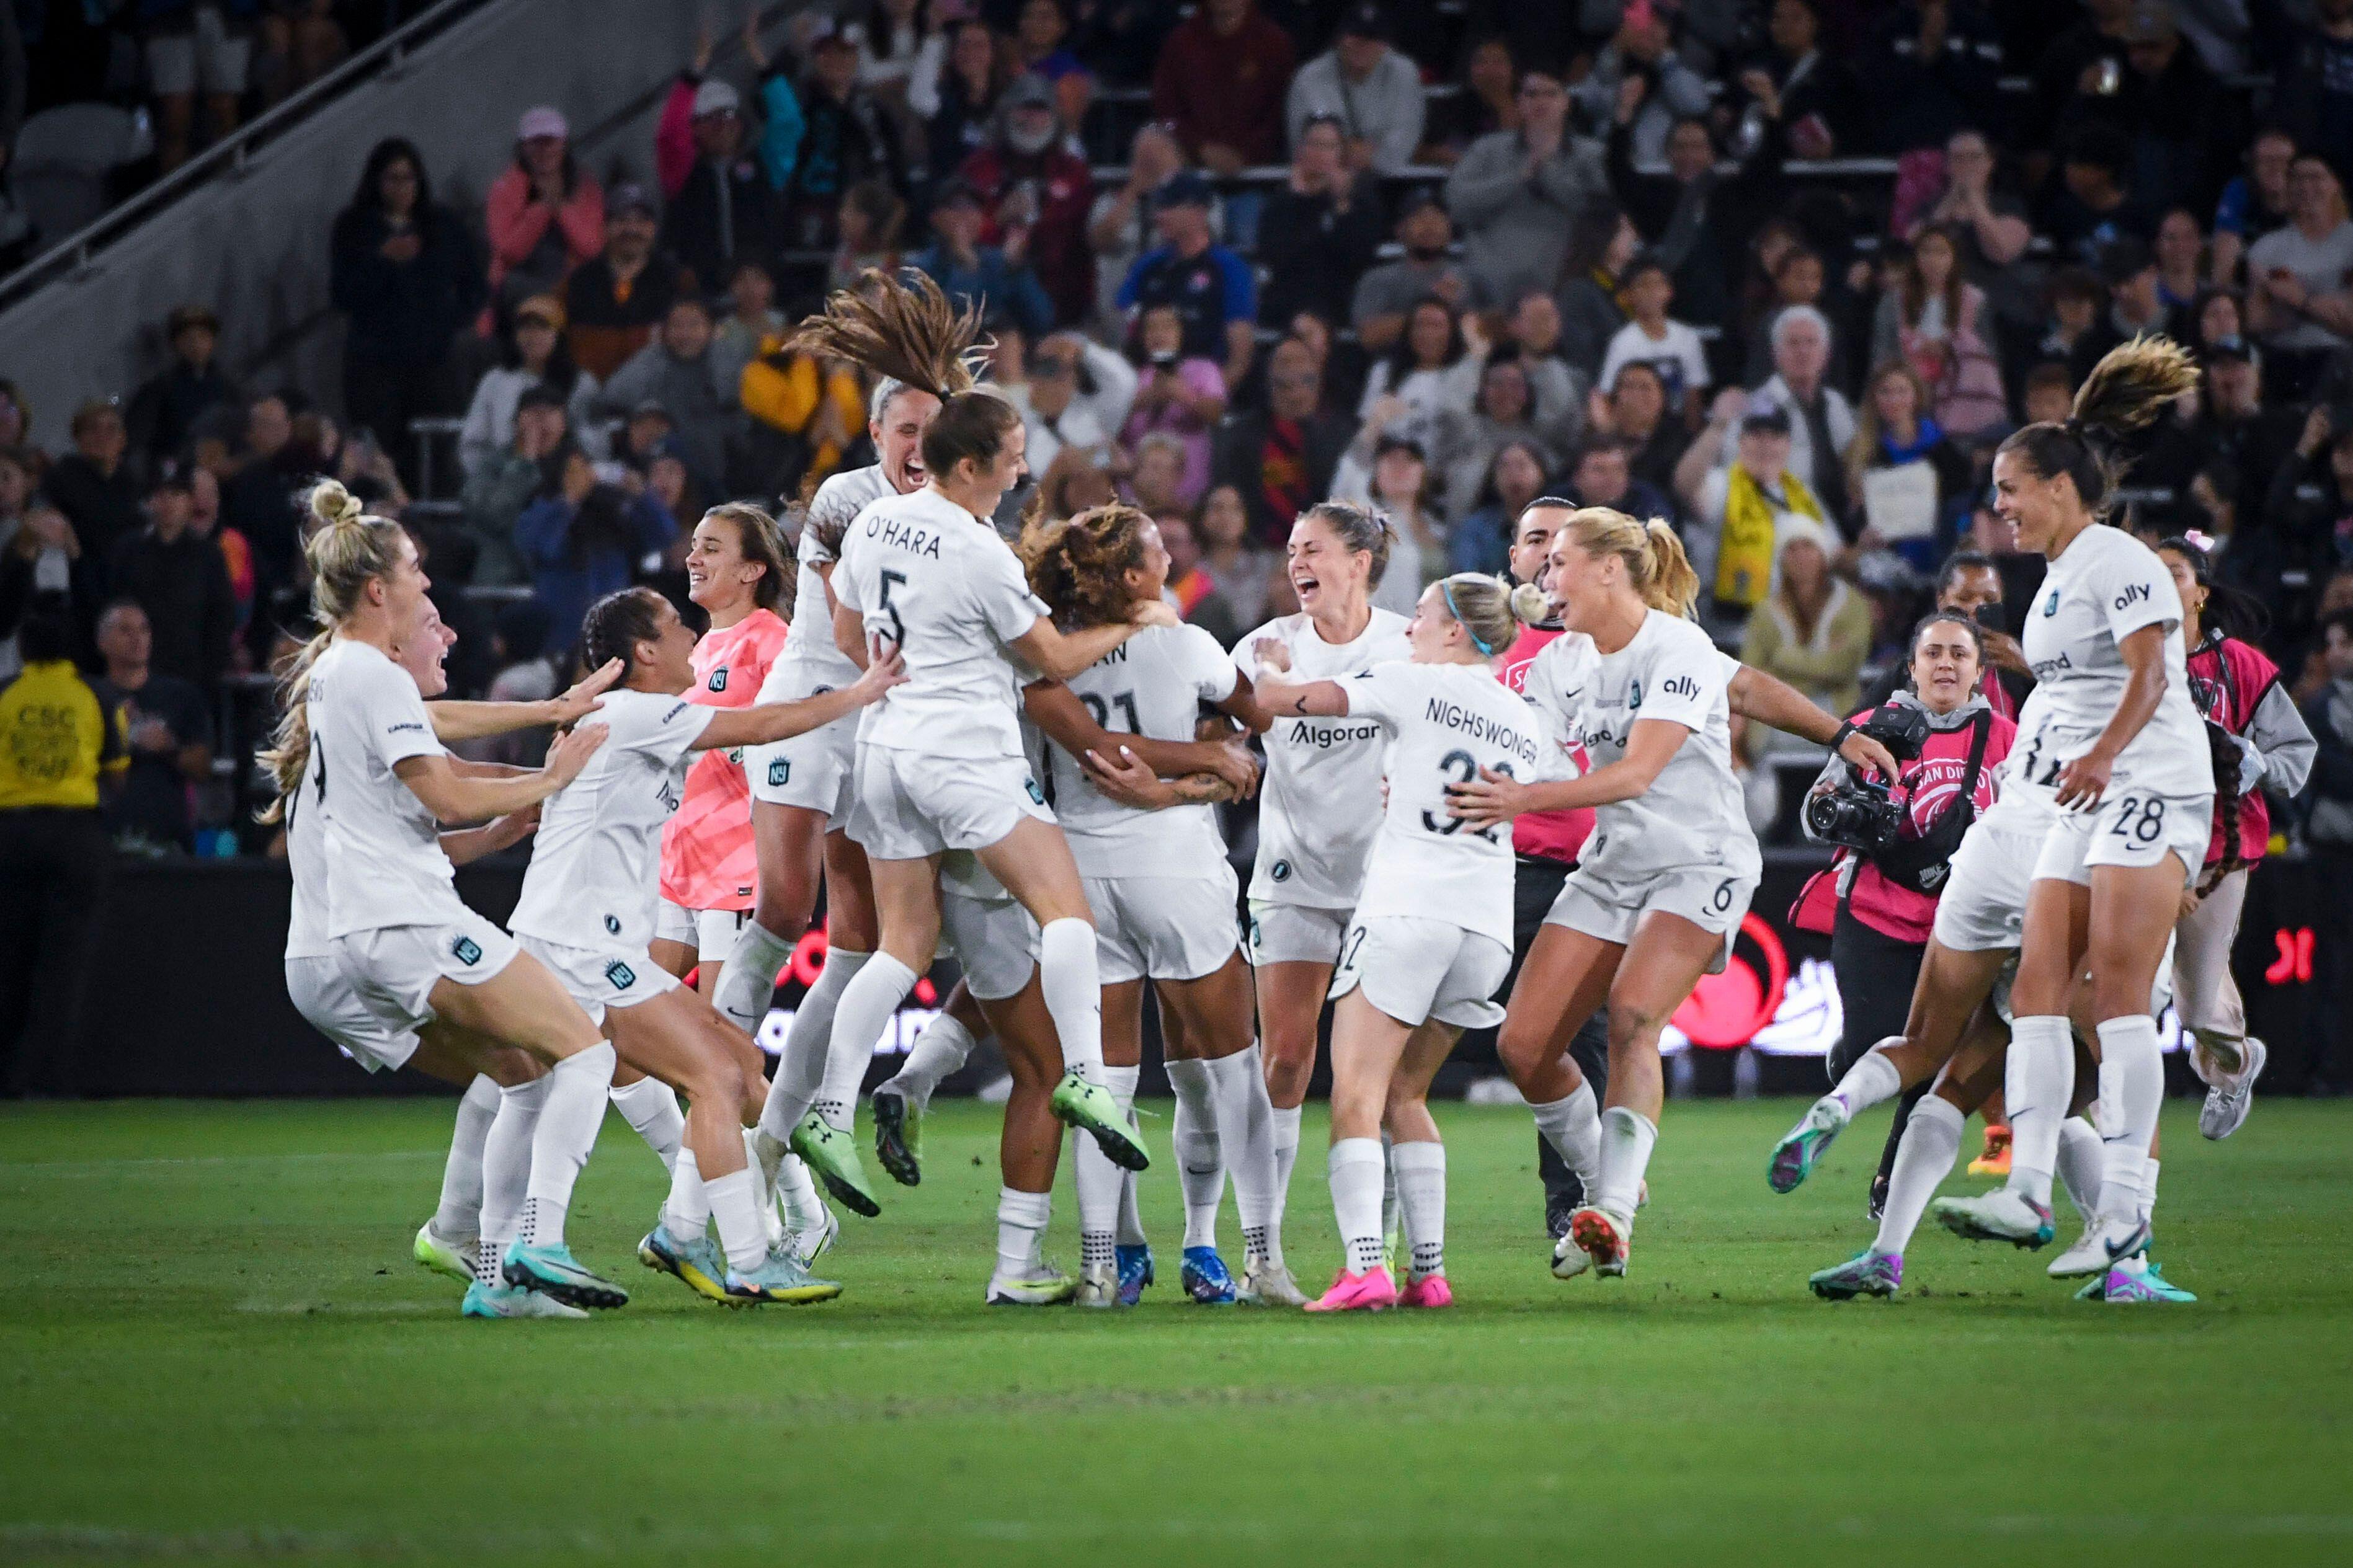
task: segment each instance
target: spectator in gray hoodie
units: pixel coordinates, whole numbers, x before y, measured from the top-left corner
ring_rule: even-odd
[[[1295,147],[1309,119],[1320,114],[1335,118],[1343,129],[1345,163],[1349,170],[1393,174],[1410,165],[1425,128],[1426,102],[1419,73],[1413,61],[1391,47],[1390,26],[1377,3],[1352,5],[1341,18],[1333,48],[1309,61],[1293,78],[1287,96],[1285,118],[1289,138]]]
[[[1522,116],[1521,129],[1493,132],[1473,142],[1448,177],[1446,203],[1464,236],[1467,264],[1492,298],[1513,300],[1532,289],[1551,289],[1558,279],[1572,221],[1588,201],[1607,188],[1599,146],[1567,134],[1567,92],[1557,68],[1540,64],[1524,68],[1516,95]]]
[[[601,416],[625,419],[645,403],[658,403],[670,418],[682,457],[698,486],[708,494],[723,487],[729,437],[739,409],[738,386],[725,382],[725,368],[712,352],[713,323],[710,308],[699,298],[683,298],[671,304],[658,336],[617,370],[596,402]]]

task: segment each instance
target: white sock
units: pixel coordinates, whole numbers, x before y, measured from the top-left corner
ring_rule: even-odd
[[[1212,1087],[1220,1156],[1232,1179],[1237,1210],[1244,1238],[1246,1266],[1264,1260],[1279,1264],[1281,1256],[1274,1144],[1274,1114],[1265,1087],[1259,1047],[1255,1043],[1242,1052],[1203,1063]]]
[[[1866,1053],[1843,1075],[1829,1097],[1841,1100],[1851,1117],[1903,1092],[1900,1072],[1887,1058],[1875,1048]]]
[[[1273,1146],[1275,1158],[1274,1225],[1279,1228],[1287,1203],[1289,1185],[1299,1152],[1303,1106],[1289,1108],[1274,1107],[1270,1103],[1273,1131]]]
[[[1539,1131],[1578,1180],[1589,1201],[1598,1201],[1600,1156],[1599,1110],[1590,1082],[1581,1081],[1574,1093],[1558,1100],[1531,1105]]]
[[[499,1086],[488,1077],[478,1074],[470,1083],[459,1104],[432,1228],[446,1240],[479,1235],[483,1194],[484,1145],[502,1101]]]
[[[746,921],[726,959],[721,982],[713,994],[713,1005],[720,1013],[755,1039],[773,999],[776,978],[798,943],[775,936],[754,921]]]
[[[2050,1205],[2061,1122],[2065,1119],[2073,1086],[2073,1046],[2069,1020],[2064,1016],[2026,1016],[2013,1018],[2012,1039],[2006,1061],[2004,1092],[2012,1135],[2010,1188],[2045,1208]]]
[[[1380,1195],[1385,1163],[1378,1141],[1372,1137],[1336,1140],[1330,1147],[1327,1169],[1332,1199],[1348,1271],[1360,1274],[1382,1264]]]
[[[936,1014],[921,1033],[892,1083],[914,1100],[919,1113],[928,1109],[930,1100],[943,1079],[963,1067],[976,1044],[968,1028],[944,1010]]]
[[[1390,1155],[1410,1249],[1410,1279],[1443,1273],[1446,1191],[1446,1153],[1442,1142],[1413,1142],[1393,1145]]]
[[[1961,1143],[1966,1118],[1957,1107],[1938,1094],[1929,1093],[1915,1108],[1901,1137],[1873,1250],[1883,1255],[1901,1257],[1936,1189],[1952,1169]]]
[[[804,1161],[787,1152],[782,1158],[772,1179],[772,1190],[782,1204],[786,1222],[797,1232],[818,1229],[825,1224],[827,1211],[814,1178]]]
[[[669,1169],[673,1168],[683,1141],[684,1119],[677,1095],[670,1087],[651,1078],[645,1078],[627,1086],[613,1086],[608,1094],[613,1104]]]
[[[530,1175],[536,1129],[544,1106],[550,1080],[546,1075],[525,1084],[501,1091],[499,1107],[483,1144],[483,1192],[476,1278],[488,1288],[504,1284],[500,1268],[505,1247],[514,1239]]]
[[[2157,1196],[2158,1174],[2160,1161],[2152,1156],[2144,1163],[2144,1176],[2140,1218],[2145,1223],[2153,1223],[2153,1213]]]
[[[690,1244],[704,1237],[712,1214],[697,1156],[691,1148],[681,1148],[671,1170],[671,1185],[661,1214],[663,1226],[674,1239]]]
[[[2105,1021],[2097,1026],[2102,1058],[2099,1068],[2100,1098],[2113,1129],[2105,1140],[2100,1218],[2110,1226],[2137,1225],[2143,1205],[2144,1169],[2154,1137],[2164,1090],[2162,1056],[2154,1019],[2146,1015],[2131,1015]]]
[[[758,1154],[755,1145],[760,1136],[756,1128],[745,1128],[742,1133],[746,1157],[746,1167],[751,1176],[753,1200],[768,1244],[772,1247],[783,1241],[786,1228],[778,1214],[774,1190],[765,1166]]]
[[[544,1078],[549,1087],[533,1139],[532,1163],[519,1237],[527,1247],[558,1247],[564,1245],[565,1215],[577,1176],[593,1148],[601,1125],[617,1057],[610,1042],[601,1041],[555,1064]]]
[[[763,1111],[759,1126],[782,1145],[819,1094],[830,1058],[842,997],[869,965],[872,955],[828,948],[823,968],[795,1014]],[[867,1060],[891,1014],[914,983],[911,974],[896,995],[874,1004],[859,1026],[871,1028],[862,1042]],[[902,974],[904,965],[893,965]]]
[[[2069,1116],[2061,1126],[2057,1157],[2057,1175],[2086,1225],[2096,1223],[2099,1212],[2098,1202],[2104,1156],[2102,1141],[2098,1130],[2083,1116]]]
[[[1166,1061],[1165,1066],[1176,1099],[1172,1141],[1177,1161],[1186,1214],[1185,1247],[1215,1247],[1218,1211],[1222,1199],[1225,1177],[1215,1086],[1208,1062],[1192,1059]]]
[[[1382,1224],[1384,1239],[1398,1232],[1401,1226],[1397,1179],[1392,1159],[1393,1141],[1385,1130],[1380,1136],[1384,1165]]]
[[[767,1255],[767,1231],[761,1220],[749,1170],[739,1170],[702,1184],[712,1215],[716,1223],[730,1268],[741,1273],[758,1268]]]
[[[1612,1107],[1601,1112],[1599,1180],[1589,1202],[1630,1227],[1638,1205],[1641,1186],[1657,1135],[1656,1124],[1627,1107]]]
[[[1001,1187],[997,1215],[997,1273],[1006,1277],[1029,1274],[1039,1267],[1044,1237],[1050,1217],[1050,1194],[1028,1194],[1008,1187]]]
[[[874,1040],[868,1041],[864,1049],[837,1028],[829,1032],[814,1107],[829,1125],[839,1131],[850,1131],[868,1068],[874,1059]],[[851,979],[866,966],[871,955],[828,949],[828,965],[838,956]]]
[[[1122,1246],[1142,1246],[1147,1244],[1136,1200],[1136,1173],[1121,1169],[1115,1223],[1115,1244]],[[1123,1116],[1131,1120],[1141,1067],[1104,1067],[1105,1085],[1110,1089]]]
[[[1071,1134],[1073,1170],[1081,1231],[1081,1260],[1083,1268],[1109,1268],[1114,1264],[1117,1224],[1124,1172],[1103,1154],[1092,1135],[1074,1131]]]
[[[1101,988],[1094,927],[1083,919],[1065,918],[1044,923],[1039,935],[1039,977],[1046,1005],[1054,1021],[1066,1069],[1092,1081],[1102,1081],[1103,1067],[1101,1039]]]

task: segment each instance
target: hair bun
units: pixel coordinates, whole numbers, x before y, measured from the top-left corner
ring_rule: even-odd
[[[312,514],[321,521],[330,525],[358,521],[364,513],[364,504],[335,479],[323,479],[315,485],[310,494],[308,504]]]
[[[1511,591],[1509,604],[1514,616],[1524,624],[1534,625],[1541,623],[1549,617],[1551,611],[1550,602],[1541,588],[1534,584],[1520,584]]]

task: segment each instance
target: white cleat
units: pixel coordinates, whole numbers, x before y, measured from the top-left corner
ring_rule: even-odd
[[[1073,1299],[1074,1304],[1082,1308],[1110,1309],[1119,1306],[1117,1268],[1112,1265],[1098,1265],[1083,1268]]]
[[[1564,1234],[1554,1245],[1550,1268],[1554,1278],[1566,1280],[1573,1279],[1586,1272],[1592,1265],[1593,1259],[1569,1235]]]
[[[1297,1309],[1305,1307],[1308,1300],[1286,1266],[1260,1263],[1248,1267],[1237,1290],[1236,1299],[1239,1304]]]
[[[2200,1129],[2203,1137],[2217,1141],[2229,1137],[2243,1124],[2251,1110],[2253,1087],[2267,1062],[2268,1049],[2263,1041],[2249,1036],[2241,1045],[2242,1070],[2211,1082],[2200,1113]]]
[[[832,1247],[840,1233],[841,1227],[838,1215],[828,1207],[821,1205],[822,1221],[819,1225],[802,1230],[786,1229],[781,1243],[795,1262],[805,1270]]]
[[[446,1237],[438,1234],[429,1219],[417,1233],[411,1254],[419,1265],[465,1284],[472,1284],[479,1243],[477,1237]]]
[[[1071,1301],[1078,1288],[1078,1280],[1042,1263],[1018,1276],[999,1272],[992,1275],[985,1298],[987,1305],[1030,1307],[1059,1305]]]
[[[2047,1274],[2053,1279],[2073,1279],[2105,1273],[2113,1262],[2102,1240],[2102,1228],[2096,1217],[2086,1219],[2080,1237],[2047,1267]]]
[[[585,1320],[591,1315],[586,1310],[569,1306],[543,1293],[504,1284],[486,1285],[478,1280],[470,1285],[461,1306],[461,1315],[470,1318]]]
[[[2022,1248],[2036,1249],[2052,1242],[2055,1232],[2051,1211],[2006,1186],[1976,1196],[1938,1198],[1931,1211],[1941,1226],[1965,1239],[2007,1241]]]

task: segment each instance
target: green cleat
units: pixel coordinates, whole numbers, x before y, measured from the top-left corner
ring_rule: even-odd
[[[519,1242],[511,1245],[501,1263],[502,1277],[509,1285],[545,1294],[566,1306],[586,1309],[613,1309],[628,1304],[628,1292],[589,1271],[574,1258],[567,1246],[528,1247]]]
[[[1018,1275],[998,1272],[992,1275],[984,1299],[989,1306],[1035,1307],[1068,1304],[1080,1291],[1080,1281],[1048,1264],[1039,1264]]]
[[[448,1238],[439,1236],[429,1220],[417,1232],[411,1254],[419,1265],[470,1286],[474,1280],[473,1263],[480,1243],[475,1237]]]
[[[842,1294],[843,1285],[812,1276],[793,1257],[787,1247],[773,1246],[760,1265],[747,1274],[729,1268],[725,1270],[723,1300],[736,1307],[775,1302],[800,1306],[831,1300]]]
[[[723,1256],[707,1235],[683,1243],[668,1231],[665,1224],[659,1224],[640,1241],[637,1254],[641,1264],[649,1268],[673,1276],[699,1295],[716,1302],[729,1300],[724,1287],[725,1265]]]
[[[907,1096],[886,1084],[878,1088],[871,1098],[875,1127],[875,1148],[879,1162],[892,1177],[902,1185],[915,1186],[921,1182],[920,1148],[921,1109]]]
[[[1050,1103],[1052,1112],[1066,1124],[1091,1133],[1106,1158],[1124,1170],[1141,1172],[1149,1168],[1149,1160],[1134,1121],[1122,1113],[1113,1094],[1106,1087],[1092,1082],[1074,1070],[1069,1071],[1054,1089]]]
[[[881,1211],[864,1171],[850,1131],[834,1128],[814,1110],[808,1112],[794,1129],[789,1139],[790,1151],[803,1160],[834,1197],[864,1217],[876,1217]]]

